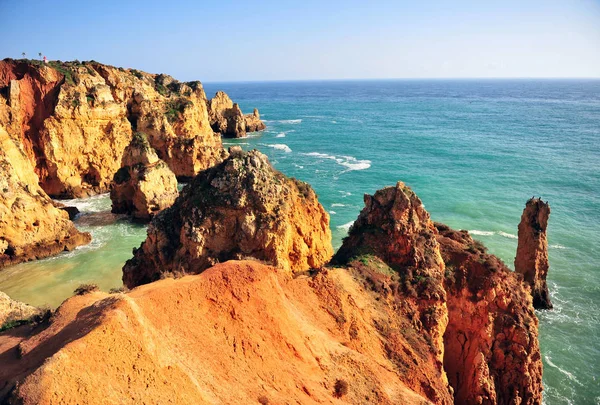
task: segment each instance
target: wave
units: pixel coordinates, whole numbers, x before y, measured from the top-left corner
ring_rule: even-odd
[[[286,136],[285,132],[283,132],[278,134],[274,137],[278,138],[282,138],[286,137]]]
[[[341,173],[352,171],[365,170],[371,167],[371,160],[360,160],[354,157],[350,156],[343,155],[337,156],[324,153],[316,152],[308,152],[303,155],[324,159],[333,160],[338,164],[342,166],[348,168]]]
[[[332,210],[329,210],[328,212],[333,215],[337,214],[337,212]]]
[[[583,386],[584,385],[580,382],[578,380],[573,374],[562,368],[553,363],[551,358],[550,355],[545,355],[544,358],[545,359],[547,364],[552,367],[556,369],[568,378],[576,383],[581,386]]]
[[[518,239],[518,236],[513,234],[507,233],[502,231],[498,231],[497,234],[506,238],[513,239]]]
[[[300,164],[293,163],[293,164],[296,168],[303,169],[304,169],[304,166],[302,165],[298,165]]]
[[[495,232],[491,231],[470,230],[469,230],[468,232],[473,235],[485,236],[489,236],[494,235]]]
[[[347,232],[349,231],[351,227],[354,223],[354,221],[351,221],[345,224],[341,225],[340,225],[335,228],[339,229],[343,229]]]
[[[552,244],[554,245],[549,245],[550,248],[557,249],[566,249],[568,248],[559,244]]]
[[[300,124],[302,121],[302,119],[288,119],[284,120],[263,120],[264,122],[269,123],[291,124]]]
[[[267,144],[266,146],[270,147],[274,149],[281,150],[287,153],[291,153],[292,151],[292,149],[288,146],[284,144]]]
[[[335,203],[331,204],[331,207],[345,207],[345,204],[338,203]]]

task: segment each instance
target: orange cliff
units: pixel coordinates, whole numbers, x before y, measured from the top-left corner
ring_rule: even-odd
[[[550,207],[548,203],[544,202],[540,199],[532,198],[527,202],[518,227],[518,246],[514,264],[516,272],[523,275],[525,282],[531,287],[531,291],[534,307],[540,309],[553,309],[546,280],[549,269],[547,233],[547,228],[550,211]]]
[[[54,62],[44,65],[31,61],[17,61],[6,59],[0,62],[0,123],[12,137],[21,143],[25,154],[33,166],[39,178],[40,185],[51,197],[80,197],[108,191],[115,173],[121,166],[121,158],[135,131],[144,132],[158,155],[179,178],[190,178],[199,172],[221,161],[225,156],[220,136],[212,130],[209,119],[208,101],[200,82],[181,83],[166,75],[155,75],[131,69],[122,69],[93,62]]]

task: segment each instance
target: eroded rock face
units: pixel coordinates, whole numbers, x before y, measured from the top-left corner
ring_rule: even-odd
[[[354,257],[369,255],[379,258],[396,272],[393,287],[394,293],[410,304],[414,313],[415,332],[428,336],[431,342],[432,351],[435,355],[441,378],[445,381],[442,363],[444,350],[443,337],[448,319],[448,312],[446,306],[446,294],[443,287],[444,265],[436,238],[436,231],[421,201],[409,187],[400,182],[394,187],[388,187],[377,191],[373,196],[365,195],[365,207],[351,228],[341,247],[334,257],[334,263],[346,263]]]
[[[419,352],[428,345],[424,339],[413,335],[406,341],[397,337],[406,326],[388,301],[365,286],[360,274],[341,269],[330,269],[311,276],[293,278],[289,272],[252,261],[230,261],[211,268],[199,275],[163,280],[140,287],[126,294],[109,295],[97,292],[71,298],[59,308],[48,328],[11,344],[2,358],[6,361],[0,369],[0,402],[9,394],[11,403],[42,405],[52,403],[95,403],[100,397],[111,403],[246,404],[315,403],[380,404],[429,404],[432,400],[425,393],[438,377]],[[407,346],[387,344],[400,339]],[[0,348],[7,337],[0,333]],[[347,390],[337,389],[341,381]],[[438,404],[451,402],[433,401]]]
[[[91,241],[90,233],[82,233],[78,231],[70,220],[68,213],[56,207],[48,196],[38,185],[38,179],[29,160],[26,156],[25,149],[19,138],[13,140],[0,124],[0,268],[4,266],[46,257],[67,250],[71,250],[80,245],[86,244]]]
[[[534,307],[540,309],[550,309],[553,307],[551,302],[546,279],[549,267],[548,256],[548,245],[546,232],[550,211],[550,205],[538,198],[532,198],[527,202],[518,227],[518,245],[517,252],[514,264],[516,272],[523,275],[525,282],[531,287]]]
[[[147,133],[151,144],[176,175],[183,178],[189,177],[223,160],[224,154],[220,137],[212,131],[208,118],[206,96],[200,82],[180,83],[165,75],[155,75],[103,65],[95,62],[53,62],[43,66],[28,62],[5,60],[0,62],[0,122],[14,139],[21,138],[26,155],[34,167],[43,189],[53,197],[80,197],[108,191],[114,175],[120,167],[121,157],[136,130]]]
[[[40,312],[39,309],[21,302],[12,299],[6,294],[0,291],[0,329],[10,326],[11,323],[20,321],[24,321],[32,318]]]
[[[252,114],[244,115],[241,110],[238,104],[233,102],[226,93],[220,91],[208,102],[209,114],[211,125],[214,131],[221,134],[226,137],[233,138],[245,137],[247,132],[254,132],[266,129],[264,122],[260,120],[260,115],[256,107]]]
[[[122,161],[123,167],[114,175],[114,184],[110,194],[112,202],[112,212],[130,214],[135,219],[144,221],[149,220],[160,211],[172,205],[178,194],[176,177],[164,162],[158,158],[154,150],[150,145],[145,134],[138,132],[134,136],[130,144],[125,150]]]
[[[123,268],[123,281],[129,288],[151,282],[168,273],[198,273],[219,262],[247,257],[253,257],[273,264],[288,271],[297,272],[320,267],[330,259],[332,252],[329,216],[319,203],[314,192],[308,184],[286,177],[272,168],[266,156],[257,151],[245,153],[239,147],[230,149],[230,156],[222,163],[201,173],[185,188],[173,206],[157,215],[150,224],[147,239]]]
[[[439,234],[437,238],[446,266],[444,283],[447,293],[449,321],[444,337],[445,352],[444,365],[449,380],[454,389],[456,404],[542,404],[542,365],[538,340],[538,323],[528,291],[519,276],[506,267],[502,261],[493,255],[487,254],[482,244],[472,239],[467,231],[455,231],[442,224],[436,224]]]

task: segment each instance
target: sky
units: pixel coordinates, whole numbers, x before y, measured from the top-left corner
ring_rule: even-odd
[[[94,60],[112,65],[135,68],[154,73],[167,73],[180,80],[201,80],[205,82],[399,78],[513,78],[600,77],[600,0],[465,0],[443,1],[310,0],[296,1],[100,0],[0,0],[0,57],[20,58],[23,51],[32,59],[41,52],[51,60]]]

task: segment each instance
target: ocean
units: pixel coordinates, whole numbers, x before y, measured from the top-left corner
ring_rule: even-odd
[[[258,149],[267,154],[275,167],[287,175],[311,183],[330,216],[335,248],[339,247],[349,227],[363,206],[363,195],[403,180],[419,195],[433,219],[459,229],[467,229],[512,269],[517,243],[517,227],[525,202],[534,195],[550,202],[549,241],[550,269],[548,279],[554,310],[536,312],[540,320],[540,338],[544,368],[544,404],[600,404],[600,114],[600,80],[521,80],[397,80],[241,83],[205,83],[207,96],[224,89],[247,113],[258,107],[268,129],[239,140],[224,140],[225,146],[239,145],[245,149]],[[145,227],[131,223],[124,217],[111,214],[108,195],[65,202],[79,207],[82,213],[76,222],[79,228],[93,232],[93,244],[41,261],[12,266],[0,272],[0,289],[14,298],[36,305],[58,306],[82,282],[96,283],[104,289],[121,286],[121,266],[145,237]]]

